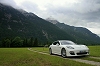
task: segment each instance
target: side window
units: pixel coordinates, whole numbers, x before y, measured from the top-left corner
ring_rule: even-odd
[[[56,45],[57,43],[58,42],[54,42],[53,45]]]
[[[60,43],[58,42],[54,42],[53,45],[59,44],[60,46]]]
[[[55,43],[60,45],[60,43],[59,42]]]

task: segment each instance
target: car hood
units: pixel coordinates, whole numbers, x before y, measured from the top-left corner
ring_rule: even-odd
[[[74,48],[75,49],[87,49],[89,48],[85,45],[64,45],[64,47],[70,46]]]

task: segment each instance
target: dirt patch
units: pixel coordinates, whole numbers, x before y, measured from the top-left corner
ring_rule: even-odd
[[[100,62],[91,61],[87,60],[79,59],[74,58],[76,59],[72,58],[74,59],[71,58],[72,60],[84,63],[93,65],[100,66]]]
[[[100,59],[100,57],[91,57],[89,58]]]

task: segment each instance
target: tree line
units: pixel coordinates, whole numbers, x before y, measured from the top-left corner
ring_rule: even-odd
[[[16,37],[12,39],[6,38],[0,41],[0,47],[33,47],[44,46],[45,44],[39,42],[39,41],[36,37],[35,39],[32,37],[28,39],[27,38],[21,39],[20,37]],[[47,41],[47,43],[48,43],[48,42]]]

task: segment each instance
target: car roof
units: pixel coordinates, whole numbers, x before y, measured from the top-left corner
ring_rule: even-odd
[[[56,40],[59,41],[71,41],[69,40]]]

